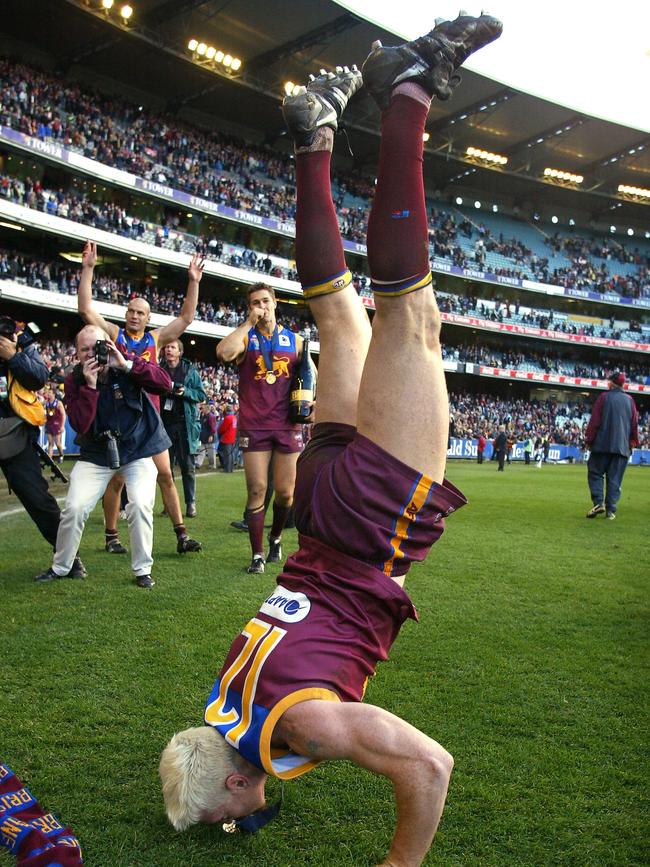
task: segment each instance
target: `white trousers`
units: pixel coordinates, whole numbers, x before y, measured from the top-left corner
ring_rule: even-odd
[[[104,493],[111,478],[119,472],[125,480],[129,500],[126,509],[131,546],[132,568],[136,576],[150,574],[153,561],[152,555],[153,537],[153,510],[156,490],[157,470],[151,457],[134,460],[116,470],[83,461],[77,461],[70,475],[69,488],[58,531],[56,548],[52,568],[57,575],[66,576],[70,571],[78,551],[86,521],[97,503]]]

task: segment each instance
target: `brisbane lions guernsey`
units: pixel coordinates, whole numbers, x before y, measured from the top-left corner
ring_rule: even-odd
[[[282,779],[292,779],[312,769],[318,760],[272,746],[273,731],[280,717],[290,707],[306,700],[360,702],[363,698],[368,677],[374,674],[377,662],[387,660],[388,652],[405,619],[418,617],[406,591],[374,567],[334,549],[314,538],[300,535],[300,550],[289,558],[275,588],[233,643],[208,699],[204,717],[238,752],[257,767]]]
[[[158,364],[158,356],[157,337],[155,332],[144,332],[139,338],[128,334],[124,328],[119,328],[117,339],[114,341],[119,351],[125,354],[135,355],[142,358],[149,363]],[[147,393],[156,410],[160,413],[160,399],[158,394]]]
[[[239,364],[239,397],[240,403],[239,430],[285,430],[300,427],[291,423],[288,418],[291,383],[298,361],[298,346],[296,334],[278,325],[276,334],[266,336],[251,326],[246,337],[246,350]],[[272,370],[268,370],[263,355],[272,360]],[[264,342],[261,348],[259,338]]]

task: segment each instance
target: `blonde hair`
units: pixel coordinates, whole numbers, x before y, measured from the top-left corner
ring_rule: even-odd
[[[159,769],[167,817],[176,830],[182,831],[191,825],[200,822],[206,814],[214,811],[227,796],[225,780],[235,769],[236,752],[215,729],[209,726],[188,729],[174,735],[162,753]]]

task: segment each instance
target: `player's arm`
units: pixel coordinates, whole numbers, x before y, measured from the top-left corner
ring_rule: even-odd
[[[300,703],[286,711],[279,724],[278,732],[294,752],[319,759],[347,759],[366,769],[389,778],[393,785],[397,811],[397,825],[390,850],[383,863],[395,867],[419,867],[430,847],[443,810],[453,759],[438,743],[398,717],[376,706],[353,703],[339,703],[314,700]]]
[[[243,356],[247,347],[247,336],[251,327],[255,327],[263,314],[262,311],[254,308],[250,310],[246,320],[222,339],[217,346],[216,350],[217,358],[222,361],[227,362],[239,361]]]
[[[198,304],[199,286],[203,273],[205,258],[198,254],[193,254],[188,270],[188,286],[185,298],[179,316],[166,325],[157,330],[157,341],[160,348],[180,337],[193,322]]]
[[[103,329],[113,341],[117,338],[119,330],[118,326],[105,320],[94,306],[92,296],[92,285],[94,270],[97,260],[97,244],[88,240],[83,250],[81,275],[78,292],[78,312],[85,323]]]

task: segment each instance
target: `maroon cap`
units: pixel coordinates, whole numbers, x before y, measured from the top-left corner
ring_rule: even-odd
[[[626,379],[625,373],[621,371],[615,371],[609,378],[609,380],[618,386],[624,386]]]

